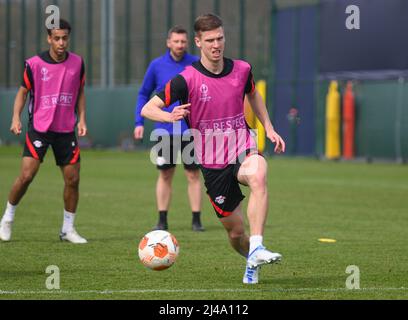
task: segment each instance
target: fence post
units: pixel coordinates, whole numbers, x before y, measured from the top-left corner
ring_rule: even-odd
[[[297,87],[299,83],[299,55],[300,23],[300,8],[295,8],[294,20],[293,37],[293,45],[294,49],[293,60],[293,72],[291,82],[291,105],[288,113],[288,117],[290,124],[289,137],[288,150],[290,155],[295,155],[297,151],[297,126],[296,119],[298,116],[298,92]],[[296,116],[293,118],[294,114]]]
[[[173,0],[167,0],[167,29],[166,31],[173,27]]]
[[[10,0],[6,0],[6,8],[5,29],[6,45],[5,66],[6,85],[6,89],[10,87],[10,64],[11,60],[10,57],[10,53],[11,29],[10,25],[11,21],[11,4]]]
[[[245,46],[246,38],[245,27],[246,13],[245,8],[246,10],[245,0],[240,0],[240,48],[239,52],[240,56],[241,59],[245,59]]]
[[[69,21],[72,26],[75,26],[75,4],[74,0],[70,0],[69,5],[69,11],[70,21]],[[75,52],[75,32],[70,38],[70,47],[72,52]],[[76,32],[77,34],[79,30],[78,29],[74,29],[76,30]]]
[[[320,103],[320,94],[321,82],[318,76],[320,59],[319,61],[319,57],[320,33],[319,31],[320,21],[320,15],[321,5],[319,2],[316,6],[315,34],[316,41],[315,50],[315,55],[316,67],[314,79],[314,88],[315,122],[315,155],[319,158],[324,158],[324,149],[323,144],[324,138],[324,126],[322,122],[323,120],[323,112],[321,112]]]
[[[271,0],[270,3],[270,40],[269,53],[270,57],[269,62],[269,70],[267,80],[268,80],[267,89],[267,95],[266,95],[268,111],[269,115],[273,123],[274,113],[274,104],[273,100],[275,96],[274,92],[276,84],[275,63],[276,51],[275,45],[276,35],[276,15],[277,13],[276,0]],[[272,153],[273,153],[272,146],[269,142],[266,142],[266,151]]]
[[[215,14],[218,15],[220,15],[220,0],[214,0],[213,7],[215,8],[213,9]]]
[[[93,62],[93,58],[92,56],[93,52],[92,47],[93,49],[93,33],[92,35],[93,15],[92,16],[93,9],[92,0],[87,0],[87,5],[86,9],[87,17],[87,48],[86,46],[87,54],[86,52],[87,60],[87,84],[92,87],[93,71],[92,66]]]
[[[41,43],[42,25],[43,27],[42,21],[41,2],[41,0],[37,0],[36,3],[36,52],[37,54],[40,53],[41,49]]]
[[[21,54],[20,63],[21,69],[19,70],[22,70],[20,74],[23,74],[24,70],[24,66],[23,61],[25,61],[26,55],[26,0],[21,0]]]
[[[402,132],[401,127],[402,129],[401,121],[402,117],[402,113],[404,102],[404,90],[405,80],[402,76],[398,78],[398,91],[396,107],[395,128],[395,143],[396,157],[396,161],[399,163],[403,163],[404,160],[402,154]]]
[[[114,85],[114,71],[115,66],[114,51],[115,47],[114,40],[115,39],[114,34],[115,17],[114,2],[113,0],[104,0],[101,4],[101,49],[101,85],[104,87],[110,87]]]
[[[191,9],[190,18],[191,30],[193,30],[196,17],[196,9],[197,5],[196,0],[190,0],[190,11]],[[195,54],[194,32],[191,32],[190,35],[190,52],[193,54]]]
[[[145,69],[147,69],[149,64],[151,60],[151,30],[152,30],[151,26],[152,22],[151,21],[152,19],[151,14],[152,16],[151,9],[151,0],[146,0],[145,3]]]
[[[130,0],[126,0],[125,5],[125,17],[124,21],[125,27],[124,25],[125,37],[125,83],[128,84],[130,83],[131,69],[132,69],[131,62],[132,62],[130,56],[131,46],[130,39],[131,25],[130,21],[131,17],[131,5],[132,1]]]

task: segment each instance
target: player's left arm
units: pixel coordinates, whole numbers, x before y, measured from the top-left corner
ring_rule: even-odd
[[[255,114],[258,118],[264,127],[266,135],[275,145],[274,151],[277,153],[285,152],[285,143],[279,134],[275,131],[273,126],[270,120],[265,103],[262,97],[255,87],[253,86],[252,90],[246,94],[248,100]]]
[[[78,106],[77,110],[78,114],[78,122],[77,126],[78,130],[78,136],[84,136],[87,134],[86,117],[86,108],[85,87],[85,78],[84,63],[82,64],[81,79],[81,83],[79,91],[78,102]]]

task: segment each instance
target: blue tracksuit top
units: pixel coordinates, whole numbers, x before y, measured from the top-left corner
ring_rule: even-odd
[[[170,49],[165,54],[153,60],[149,65],[147,70],[141,87],[139,91],[138,97],[135,109],[135,126],[144,126],[144,119],[141,115],[141,110],[145,104],[149,101],[153,92],[158,93],[164,90],[166,83],[185,69],[185,67],[200,59],[198,57],[185,53],[183,57],[180,61],[175,61],[170,54]],[[172,135],[181,134],[188,129],[185,120],[181,120],[181,128],[181,132],[176,132],[173,129],[173,123],[156,122],[155,128],[165,129]],[[175,107],[181,104],[177,102],[166,108],[162,109],[170,113]],[[180,126],[175,126],[176,130]]]

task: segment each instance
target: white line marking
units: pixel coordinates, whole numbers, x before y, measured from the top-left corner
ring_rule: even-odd
[[[227,289],[229,288],[221,289],[140,289],[118,290],[77,290],[79,291],[71,290],[16,290],[12,291],[0,290],[0,295],[25,295],[48,294],[98,294],[102,295],[109,294],[143,293],[199,293],[222,292],[252,292],[250,293],[259,292],[281,293],[302,292],[351,292],[356,293],[360,292],[402,291],[408,291],[408,288],[404,287],[398,288],[363,288],[350,290],[345,288],[286,288],[264,289]]]

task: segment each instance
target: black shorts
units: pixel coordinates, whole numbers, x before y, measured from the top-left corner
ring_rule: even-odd
[[[211,203],[218,217],[221,218],[231,215],[245,197],[242,193],[237,178],[238,171],[242,163],[237,162],[236,164],[232,164],[222,169],[210,169],[201,167],[202,175],[203,173],[204,183]]]
[[[204,181],[210,201],[218,217],[223,218],[231,215],[245,197],[240,188],[240,183],[237,178],[239,169],[240,169],[242,163],[237,159],[236,164],[231,164],[222,169],[210,169],[200,166],[204,179]],[[250,149],[245,152],[247,157],[255,153],[263,156],[255,150],[250,150]],[[243,157],[237,157],[240,159]]]
[[[158,141],[153,147],[155,153],[157,154],[156,165],[159,170],[166,170],[175,167],[177,163],[178,155],[180,151],[181,156],[181,160],[186,170],[198,170],[199,167],[194,156],[193,138],[191,136],[188,141],[183,141],[181,136],[165,135],[167,136],[159,136]]]
[[[29,129],[26,135],[23,157],[31,157],[41,161],[42,163],[50,144],[52,147],[56,163],[59,166],[63,166],[80,162],[80,151],[75,133],[76,132],[66,133],[46,132],[44,133],[38,132],[33,129]]]

